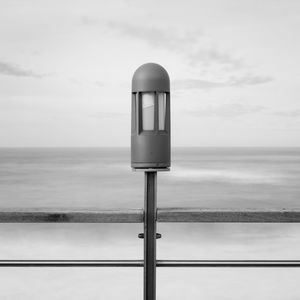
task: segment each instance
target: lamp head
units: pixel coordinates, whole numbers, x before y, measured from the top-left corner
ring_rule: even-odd
[[[152,91],[161,92],[170,92],[170,81],[169,76],[167,72],[163,67],[158,64],[154,63],[147,63],[140,66],[135,72],[132,79],[132,92],[148,92]]]

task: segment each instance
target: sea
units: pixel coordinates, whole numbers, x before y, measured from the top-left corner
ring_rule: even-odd
[[[0,208],[46,208],[51,207],[103,209],[122,208],[142,208],[144,201],[144,176],[142,172],[132,172],[130,165],[130,148],[0,148]],[[300,148],[205,148],[173,148],[172,153],[172,165],[169,172],[159,172],[157,180],[158,186],[157,207],[245,208],[300,208]],[[218,224],[158,223],[158,231],[163,237],[157,241],[157,259],[281,259],[300,260],[300,224]],[[0,224],[0,259],[143,259],[143,241],[136,236],[143,231],[142,224]],[[300,268],[233,268],[157,268],[157,299],[254,300],[300,300]],[[0,268],[0,299],[106,299],[138,300],[143,298],[143,268]]]

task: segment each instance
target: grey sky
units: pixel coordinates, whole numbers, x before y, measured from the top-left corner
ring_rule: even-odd
[[[140,65],[146,62],[158,62],[168,70],[172,81],[172,145],[177,146],[300,146],[300,88],[299,84],[300,46],[299,38],[300,18],[300,1],[268,0],[255,1],[251,0],[149,1],[29,1],[1,0],[0,5],[0,146],[129,146],[130,134],[130,83],[133,72]]]

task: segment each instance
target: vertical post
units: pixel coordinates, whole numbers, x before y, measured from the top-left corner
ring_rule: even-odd
[[[150,172],[145,172],[145,191],[144,214],[144,300],[156,300],[156,203],[157,171],[152,171]]]

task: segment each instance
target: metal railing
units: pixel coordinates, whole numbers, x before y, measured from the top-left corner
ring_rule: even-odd
[[[144,233],[141,235],[144,240],[144,260],[0,260],[0,267],[144,267],[144,299],[151,300],[155,300],[156,288],[156,267],[196,267],[209,268],[213,267],[248,268],[289,268],[300,267],[300,260],[156,260],[156,238],[157,240],[156,226],[157,222],[163,223],[172,222],[215,223],[300,223],[300,209],[218,209],[196,208],[156,208],[156,180],[157,174],[154,170],[153,172],[145,172],[145,200],[144,209],[127,209],[101,210],[96,208],[82,209],[52,208],[24,209],[4,209],[0,210],[0,223],[144,223]]]
[[[144,223],[144,209],[115,209],[105,210],[97,208],[65,208],[0,208],[0,223]],[[225,209],[193,208],[157,208],[156,213],[156,221],[160,223],[253,223],[300,223],[300,209],[289,209],[285,208],[279,209]]]

